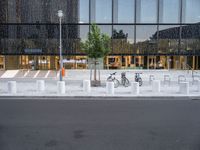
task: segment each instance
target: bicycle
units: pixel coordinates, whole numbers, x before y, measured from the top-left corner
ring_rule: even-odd
[[[114,83],[114,87],[117,88],[118,87],[120,83],[119,80],[118,80],[114,77],[113,76],[118,72],[115,72],[111,74],[110,75],[107,79],[107,81],[112,82]]]
[[[127,73],[123,72],[121,74],[121,83],[124,87],[128,87],[130,84],[129,80],[126,78],[126,74]]]
[[[141,73],[135,73],[135,82],[138,82],[140,87],[141,85],[142,87],[143,82],[141,76],[140,78],[140,74],[143,74]]]

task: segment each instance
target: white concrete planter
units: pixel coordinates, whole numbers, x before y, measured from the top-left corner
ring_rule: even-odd
[[[57,94],[65,94],[65,81],[58,81],[57,84]]]
[[[11,94],[16,94],[17,92],[17,90],[16,81],[8,81],[8,93]]]

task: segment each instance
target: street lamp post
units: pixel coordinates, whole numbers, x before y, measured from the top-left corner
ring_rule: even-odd
[[[60,47],[59,45],[60,53],[60,81],[62,81],[62,72],[63,64],[62,51],[62,27],[61,22],[62,24],[61,20],[62,22],[63,12],[62,10],[58,10],[59,23],[60,29]]]

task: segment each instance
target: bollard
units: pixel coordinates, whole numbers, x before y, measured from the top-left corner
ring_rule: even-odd
[[[161,88],[160,84],[160,80],[154,80],[152,83],[152,91],[156,93],[159,93],[161,89],[160,86]]]
[[[57,84],[57,93],[60,94],[65,94],[65,81],[58,81]]]
[[[42,92],[45,91],[45,81],[43,80],[37,80],[36,82],[37,86],[36,87],[38,92]]]
[[[106,82],[106,93],[110,95],[114,95],[114,82]]]
[[[197,92],[200,92],[200,80],[197,80],[196,82],[197,88]]]
[[[8,93],[11,94],[16,94],[17,92],[16,81],[8,81]]]
[[[83,91],[87,93],[90,93],[91,91],[91,85],[90,80],[84,80],[83,83]]]
[[[139,94],[139,83],[137,82],[131,82],[131,93],[137,95]]]
[[[182,94],[189,94],[189,82],[180,82],[179,85],[179,93]]]

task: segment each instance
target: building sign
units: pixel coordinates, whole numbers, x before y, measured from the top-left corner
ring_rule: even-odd
[[[42,49],[24,49],[24,52],[27,53],[42,53]]]
[[[67,59],[63,59],[63,63],[75,63],[86,64],[87,62],[88,61],[84,59],[82,60],[76,60],[72,59],[68,60]]]

